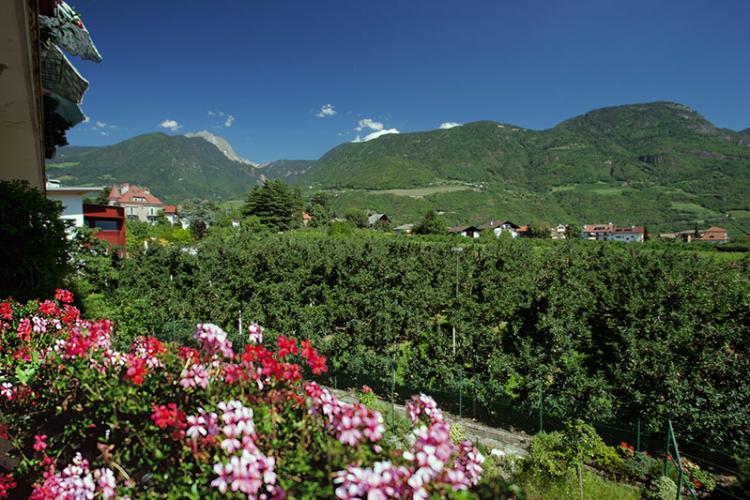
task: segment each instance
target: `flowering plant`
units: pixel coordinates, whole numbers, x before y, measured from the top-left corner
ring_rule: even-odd
[[[10,495],[34,498],[115,498],[136,496],[197,497],[235,494],[255,498],[311,497],[368,498],[426,498],[431,495],[443,496],[473,487],[481,477],[483,457],[469,441],[451,442],[450,426],[429,396],[420,395],[412,401],[413,427],[409,449],[398,449],[399,440],[383,439],[389,432],[380,413],[359,403],[345,404],[318,383],[304,380],[303,373],[321,374],[327,370],[326,359],[307,341],[279,335],[275,346],[264,346],[262,327],[251,324],[245,348],[237,349],[222,328],[211,324],[197,324],[193,346],[175,346],[151,337],[137,337],[126,351],[114,350],[112,322],[83,320],[69,291],[59,290],[54,300],[21,304],[11,301],[0,302],[0,437],[11,441],[17,465],[11,474],[0,475],[0,498]]]

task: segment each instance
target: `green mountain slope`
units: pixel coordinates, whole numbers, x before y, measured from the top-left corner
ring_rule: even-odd
[[[295,184],[316,167],[318,162],[315,160],[287,160],[284,159],[264,164],[258,166],[258,173],[263,177],[270,179],[278,179],[288,184]]]
[[[257,171],[248,165],[230,160],[211,143],[199,137],[171,136],[161,133],[154,133],[135,137],[111,146],[95,148],[89,147],[62,147],[54,160],[47,163],[48,177],[59,179],[69,185],[103,185],[119,182],[129,182],[150,187],[153,192],[165,201],[175,202],[194,197],[218,200],[241,198],[259,179]]]
[[[562,222],[607,221],[667,228],[697,223],[724,223],[737,234],[750,228],[750,133],[719,129],[689,107],[674,103],[660,102],[599,109],[563,122],[551,129],[538,131],[492,122],[477,122],[446,130],[383,136],[370,142],[342,144],[323,156],[302,182],[337,192],[335,202],[341,210],[358,204],[385,211],[392,210],[398,221],[412,221],[428,208],[444,211],[450,222],[479,222],[488,218],[512,218],[522,222]],[[466,190],[440,190],[440,186],[466,186]],[[429,187],[436,192],[428,195],[418,188]],[[725,221],[736,215],[743,221]]]

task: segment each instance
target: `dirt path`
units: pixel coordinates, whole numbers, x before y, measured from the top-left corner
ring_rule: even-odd
[[[447,421],[460,424],[465,430],[466,437],[473,441],[481,443],[491,450],[498,450],[506,455],[527,456],[532,436],[522,431],[501,429],[487,426],[469,418],[462,418],[444,411]],[[352,391],[338,390],[328,387],[340,400],[351,403],[358,400]],[[395,404],[395,411],[406,418],[405,405]],[[391,404],[387,401],[379,400],[385,404]]]

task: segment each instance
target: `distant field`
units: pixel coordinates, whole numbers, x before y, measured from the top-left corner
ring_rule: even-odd
[[[682,212],[686,212],[697,216],[714,217],[720,214],[712,210],[706,208],[694,203],[686,202],[671,202],[671,208],[678,211]]]
[[[45,168],[56,169],[60,169],[79,165],[79,162],[62,162],[58,163],[48,163]]]
[[[468,186],[454,186],[448,185],[446,186],[437,186],[420,188],[400,189],[378,190],[369,191],[369,193],[376,194],[389,194],[399,196],[406,196],[414,198],[421,198],[435,194],[470,190],[478,192],[481,190]]]
[[[573,191],[597,194],[603,196],[613,196],[621,194],[630,188],[599,183],[597,184],[589,184],[565,185],[557,186],[551,189],[551,192],[556,193],[569,191]]]

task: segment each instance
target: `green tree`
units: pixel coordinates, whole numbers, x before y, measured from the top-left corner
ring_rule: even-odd
[[[332,214],[330,206],[330,200],[328,194],[323,192],[313,194],[309,201],[307,211],[312,217],[310,224],[313,227],[320,227],[329,224]]]
[[[0,181],[0,260],[2,268],[0,275],[0,297],[13,296],[16,300],[24,300],[53,296],[55,288],[63,286],[63,281],[69,271],[67,253],[71,245],[66,237],[65,223],[60,219],[62,208],[60,203],[48,199],[39,191],[24,181]]]
[[[349,208],[344,214],[344,218],[353,224],[357,227],[362,228],[367,227],[368,223],[368,218],[367,214],[364,210],[355,208]]]
[[[196,221],[202,221],[207,227],[215,224],[217,220],[219,213],[218,207],[213,202],[206,200],[193,199],[185,202],[182,207],[180,212],[181,216],[189,220],[192,226]]]
[[[302,191],[298,184],[293,188],[292,197],[292,217],[291,226],[297,228],[302,225],[302,214],[304,210],[304,201]]]
[[[93,203],[100,205],[107,205],[109,196],[111,192],[112,186],[105,186],[99,193],[95,199]]]
[[[529,227],[529,237],[533,238],[542,239],[546,239],[550,238],[550,228],[543,224],[531,224],[527,227]]]
[[[418,225],[414,229],[415,234],[445,234],[447,231],[447,226],[443,219],[433,210],[429,210],[424,216]]]
[[[287,185],[278,180],[270,180],[259,186],[255,186],[249,193],[242,210],[243,217],[257,216],[263,225],[278,230],[287,230],[293,226],[296,203],[293,194]]]

